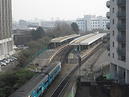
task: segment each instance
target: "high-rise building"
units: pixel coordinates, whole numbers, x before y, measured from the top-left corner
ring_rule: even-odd
[[[107,7],[110,8],[110,14],[108,11],[107,16],[109,19],[110,17],[110,24],[107,25],[110,30],[111,34],[110,32],[110,51],[111,67],[111,72],[114,78],[115,79],[116,79],[121,83],[129,83],[129,26],[128,28],[129,24],[129,0],[109,0],[111,1],[107,1]]]
[[[11,0],[0,0],[0,60],[2,60],[4,58],[8,57],[8,56],[13,54],[14,50],[13,52],[13,42],[11,33],[12,31],[12,11]]]

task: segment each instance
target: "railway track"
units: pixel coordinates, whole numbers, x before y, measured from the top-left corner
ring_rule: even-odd
[[[58,86],[55,90],[50,97],[60,97],[60,96],[63,92],[63,91],[65,88],[65,86],[66,88],[69,83],[72,77],[72,76],[78,69],[81,65],[76,65],[71,71],[71,72],[67,74]],[[81,64],[82,64],[90,57],[100,48],[104,45],[101,43],[99,45],[94,48],[91,52],[86,55],[80,58],[83,60],[81,60]]]

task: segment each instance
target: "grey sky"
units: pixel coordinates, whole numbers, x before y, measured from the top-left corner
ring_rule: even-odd
[[[56,19],[64,19],[66,20],[75,19],[79,17],[83,17],[84,14],[100,15],[105,16],[105,15],[108,10],[106,7],[106,1],[108,0],[12,0],[13,4],[13,19],[17,19],[15,20],[22,19],[32,19],[37,18],[47,20],[49,20],[53,18]]]

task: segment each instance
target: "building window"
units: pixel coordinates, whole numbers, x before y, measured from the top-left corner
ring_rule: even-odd
[[[114,41],[112,45],[114,48]]]
[[[112,55],[113,59],[114,57],[114,52]]]
[[[112,34],[114,37],[114,30]]]
[[[114,18],[112,22],[113,22],[114,25]]]
[[[123,48],[125,48],[125,43],[122,43],[121,46]]]
[[[115,12],[113,7],[112,12],[114,13]]]

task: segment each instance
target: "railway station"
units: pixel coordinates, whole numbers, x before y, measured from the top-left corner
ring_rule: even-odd
[[[96,32],[98,33],[92,33],[87,35],[81,36],[76,34],[63,37],[56,38],[51,40],[51,44],[52,43],[50,47],[53,48],[57,48],[54,50],[56,50],[54,54],[49,58],[50,61],[51,62],[45,65],[50,66],[50,63],[54,63],[56,61],[61,62],[61,70],[58,76],[53,78],[55,78],[55,80],[52,80],[51,83],[49,81],[48,82],[44,82],[44,78],[46,77],[42,75],[47,75],[48,78],[51,75],[48,74],[52,71],[53,71],[53,74],[57,74],[55,71],[59,69],[53,68],[56,70],[46,70],[46,68],[44,72],[40,72],[41,74],[34,79],[33,78],[28,82],[31,84],[26,84],[15,92],[11,97],[17,97],[17,96],[13,96],[18,94],[19,93],[23,93],[18,95],[24,95],[24,93],[28,95],[22,96],[21,97],[39,97],[39,95],[42,97],[64,97],[62,96],[56,96],[63,93],[60,91],[66,91],[62,90],[67,84],[67,82],[71,81],[71,78],[75,77],[72,75],[78,75],[74,73],[77,73],[79,68],[78,61],[78,59],[76,59],[76,63],[65,63],[62,61],[67,61],[69,54],[73,52],[70,51],[74,50],[74,47],[79,49],[81,53],[81,63],[85,62],[90,56],[94,54],[99,46],[98,44],[100,43],[101,44],[103,40],[103,38],[108,34],[104,33],[100,33]],[[42,87],[43,83],[47,83],[49,82],[49,86],[49,87],[46,88]],[[28,86],[32,88],[28,88],[30,90],[26,90],[26,87],[29,87]],[[50,77],[49,80],[51,78],[53,77]],[[36,95],[36,96],[33,95],[37,94]],[[43,69],[44,71],[44,66]],[[42,95],[44,96],[41,96]],[[18,96],[19,97],[21,96]]]
[[[107,33],[99,33],[98,32],[90,34],[77,38],[70,42],[70,45],[72,45],[80,51],[82,51],[92,47],[97,44],[103,41],[104,37],[108,36],[107,35]]]
[[[70,42],[74,39],[80,36],[79,34],[74,34],[70,35],[62,37],[55,38],[50,41],[49,48],[52,49],[56,48],[62,45],[68,44]]]

